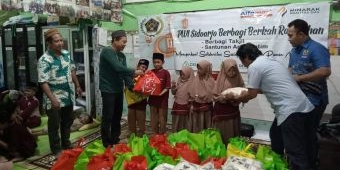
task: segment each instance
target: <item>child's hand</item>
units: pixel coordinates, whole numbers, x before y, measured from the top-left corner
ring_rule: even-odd
[[[220,95],[216,98],[216,101],[223,102],[226,100],[225,97],[226,96]]]
[[[176,81],[171,81],[171,88],[176,88],[177,85],[175,84],[177,84]]]
[[[224,95],[220,95],[223,96],[225,100],[231,100],[235,98],[235,96],[233,94],[229,93],[228,93]]]
[[[22,117],[17,114],[18,113],[13,113],[11,117],[12,124],[21,124],[23,120]]]

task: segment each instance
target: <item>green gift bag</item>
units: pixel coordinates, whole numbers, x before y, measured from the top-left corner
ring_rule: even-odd
[[[227,152],[226,147],[223,142],[221,143],[215,143],[213,146],[204,148],[203,149],[199,149],[198,152],[201,160],[206,160],[206,159],[211,157],[216,158],[220,158],[225,157],[227,156]]]
[[[277,154],[268,147],[266,146],[260,145],[258,148],[256,155],[256,159],[262,162],[265,170],[288,170],[288,165],[286,161],[279,155]]]
[[[132,134],[129,139],[128,144],[128,145],[131,149],[134,156],[143,155],[145,152],[144,146],[145,146],[143,138],[136,136],[134,135],[136,134]]]
[[[138,137],[134,135],[131,135],[128,142],[130,149],[131,147],[132,153],[135,156],[144,155],[147,161],[148,169],[152,169],[156,166],[157,162],[152,160],[152,152],[155,152],[156,150],[154,151],[149,144],[149,140],[147,136],[148,135],[143,135],[143,137]]]
[[[206,149],[207,148],[214,148],[215,144],[218,143],[222,143],[223,145],[223,142],[220,134],[219,131],[218,131],[214,129],[206,129],[200,132],[200,133],[204,135],[204,140]]]
[[[150,165],[148,161],[148,168],[151,169],[152,169],[160,164],[165,163],[167,163],[173,165],[177,164],[178,160],[174,160],[171,156],[165,156],[161,154],[156,150],[158,149],[152,148],[151,147],[147,149],[149,150],[148,152],[150,156],[151,160]]]
[[[82,170],[86,169],[87,165],[88,164],[91,157],[95,155],[104,153],[105,149],[102,144],[102,141],[100,140],[95,140],[95,141],[89,144],[79,156],[74,166],[74,170]]]
[[[143,135],[142,141],[143,140],[144,151],[143,155],[146,157],[147,161],[148,169],[152,169],[156,166],[156,162],[153,161],[151,154],[153,148],[151,148],[151,146],[149,144],[149,140],[147,136],[148,135]]]
[[[219,131],[218,131],[214,129],[207,129],[202,131],[199,133],[204,135],[204,139],[205,147],[201,148],[198,149],[199,156],[201,160],[204,160],[210,157],[220,158],[226,156],[226,148],[223,142],[220,134]]]
[[[174,133],[173,133],[169,135],[168,136],[167,138],[169,143],[173,146],[177,143],[187,143],[188,141],[188,137],[190,133],[188,130],[185,129],[178,132]]]
[[[188,136],[188,140],[187,144],[188,143],[190,147],[190,149],[197,150],[201,148],[204,148],[205,146],[205,142],[204,140],[205,138],[203,134],[189,133]]]
[[[120,153],[115,156],[117,156],[113,166],[112,169],[113,170],[124,170],[124,162],[126,161],[130,161],[133,156],[132,152],[126,152],[128,153],[120,154]]]

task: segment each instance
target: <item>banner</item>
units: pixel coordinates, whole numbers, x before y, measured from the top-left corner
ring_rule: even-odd
[[[153,52],[160,52],[166,55],[165,64],[164,68],[179,70],[184,66],[190,66],[197,71],[196,65],[199,61],[204,59],[212,62],[214,71],[219,71],[221,63],[228,57],[235,58],[238,62],[240,71],[245,72],[246,68],[241,63],[238,59],[235,53],[240,45],[245,43],[250,42],[258,46],[265,56],[273,57],[285,65],[287,65],[289,58],[289,53],[292,48],[287,35],[288,23],[296,19],[302,19],[308,22],[310,26],[310,37],[327,47],[330,6],[329,2],[320,2],[318,3],[301,3],[278,6],[250,7],[222,10],[184,13],[153,15],[155,16],[143,16],[138,18],[139,29],[139,39],[138,43],[139,53],[136,57],[147,58],[151,59]]]

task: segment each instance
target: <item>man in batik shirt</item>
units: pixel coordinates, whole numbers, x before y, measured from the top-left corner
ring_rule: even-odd
[[[71,148],[70,137],[70,130],[73,120],[73,114],[72,116],[74,102],[75,88],[78,95],[81,95],[82,90],[77,79],[75,67],[68,51],[63,50],[63,40],[60,33],[57,29],[50,29],[45,34],[45,40],[48,46],[48,50],[41,57],[38,62],[38,80],[44,93],[43,101],[45,110],[48,117],[48,133],[51,152],[58,156],[62,149],[67,149]],[[59,127],[60,129],[60,137],[59,134]]]

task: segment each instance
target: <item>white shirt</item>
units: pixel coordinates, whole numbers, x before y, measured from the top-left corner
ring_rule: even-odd
[[[285,121],[285,120],[290,114],[299,112],[300,113],[308,113],[314,109],[314,107],[312,104],[301,90],[287,68],[282,65],[277,61],[271,58],[263,56],[260,56],[249,65],[248,70],[248,83],[247,87],[253,89],[260,89],[266,97],[274,111],[276,115],[278,125]]]

